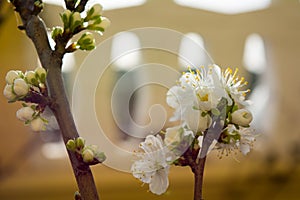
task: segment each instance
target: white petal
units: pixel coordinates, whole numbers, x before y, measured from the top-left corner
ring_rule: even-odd
[[[153,176],[149,185],[149,188],[152,193],[159,195],[163,194],[167,189],[169,185],[168,174],[169,169],[167,168],[163,169],[161,169],[157,171],[157,173]]]

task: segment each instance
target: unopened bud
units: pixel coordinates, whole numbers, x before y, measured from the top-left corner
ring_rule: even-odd
[[[93,23],[88,26],[87,29],[92,30],[104,32],[110,25],[111,23],[109,19],[105,17],[101,17],[101,19],[97,20]]]
[[[7,72],[5,79],[7,84],[13,84],[14,80],[20,77],[18,72],[14,70],[9,70],[11,71]]]
[[[21,96],[26,96],[29,90],[29,86],[28,85],[25,81],[25,80],[21,78],[18,78],[14,80],[13,88],[13,92],[18,96],[20,97]]]
[[[38,82],[36,78],[35,72],[31,71],[26,71],[25,76],[26,81],[31,84],[37,86],[38,84]]]
[[[58,27],[54,27],[51,34],[52,39],[54,39],[55,41],[56,37],[57,37],[62,35],[63,33],[63,28],[61,27],[56,26]]]
[[[7,84],[4,89],[3,94],[8,101],[14,101],[16,98],[16,96],[13,92],[13,90],[12,85],[8,84]]]
[[[84,148],[85,144],[85,139],[81,137],[77,137],[79,138],[76,138],[75,142],[76,146],[76,148],[80,149]]]
[[[19,109],[16,114],[17,118],[22,121],[32,120],[30,119],[32,119],[35,112],[31,107],[24,107],[20,109]]]
[[[87,32],[88,33],[84,33],[77,42],[77,47],[82,50],[91,50],[95,48],[95,40],[92,34]]]
[[[70,18],[70,29],[72,33],[76,28],[77,28],[81,26],[82,26],[83,22],[82,18],[81,17],[79,12],[73,12]]]
[[[102,15],[103,9],[102,5],[99,4],[95,4],[92,8],[87,11],[87,16],[85,17],[85,21],[87,21],[96,19]]]
[[[34,119],[30,122],[31,129],[36,132],[45,130],[45,124],[43,120],[39,117],[38,117]]]
[[[97,152],[96,154],[95,152],[94,158],[100,162],[101,163],[105,161],[106,160],[106,156],[105,156],[104,152]]]
[[[246,109],[240,109],[236,111],[231,114],[232,118],[232,122],[235,124],[246,127],[247,125],[248,127],[253,118],[252,115],[252,113]]]
[[[76,149],[76,145],[74,140],[72,139],[68,140],[68,142],[66,144],[67,149],[74,152]]]
[[[94,155],[93,151],[87,148],[88,149],[85,149],[82,153],[82,157],[84,162],[89,163],[93,161],[94,159]]]
[[[35,69],[35,73],[36,75],[39,79],[41,83],[45,83],[46,79],[46,74],[47,74],[46,70],[42,67],[38,67]]]

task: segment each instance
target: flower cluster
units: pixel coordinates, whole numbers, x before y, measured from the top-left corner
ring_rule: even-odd
[[[75,139],[70,139],[66,144],[67,149],[70,151],[75,152],[79,159],[89,165],[93,165],[104,162],[106,158],[106,157],[104,153],[99,151],[97,146],[95,145],[87,145],[85,144],[85,140],[81,137],[79,137]]]
[[[80,13],[76,11],[71,11],[67,9],[60,15],[63,23],[63,27],[54,27],[52,31],[52,38],[56,41],[63,37],[67,37],[71,35],[74,35],[84,30],[90,30],[95,31],[101,34],[110,26],[110,20],[107,18],[102,16],[103,10],[101,4],[96,4],[93,6],[84,13]],[[95,41],[94,37],[91,33],[87,32],[80,37],[78,41],[73,43],[68,47],[68,51],[73,51],[77,49],[86,50],[91,50],[95,48]],[[85,14],[85,18],[81,16]]]
[[[33,131],[38,131],[45,130],[45,124],[47,124],[47,120],[41,116],[47,104],[47,99],[46,76],[47,74],[45,69],[41,67],[37,67],[34,71],[27,71],[23,73],[20,71],[11,70],[7,73],[5,78],[6,82],[6,85],[3,92],[4,95],[9,102],[22,101],[23,107],[18,110],[16,115],[19,120],[23,121],[31,127]]]
[[[255,139],[255,132],[250,127],[252,116],[251,112],[245,108],[250,103],[245,99],[246,93],[250,91],[241,89],[247,84],[243,78],[239,78],[237,74],[238,70],[233,71],[229,68],[223,71],[216,65],[212,65],[207,68],[203,67],[196,69],[190,69],[181,76],[177,85],[169,89],[166,100],[169,106],[176,110],[170,120],[177,121],[181,124],[178,126],[167,128],[163,140],[158,136],[147,136],[145,141],[140,144],[141,151],[136,152],[137,158],[133,164],[131,169],[134,176],[143,182],[150,184],[150,191],[156,194],[161,194],[166,191],[168,184],[168,178],[167,173],[170,165],[191,166],[199,159],[207,155],[210,150],[215,149],[219,150],[219,157],[221,158],[223,154],[227,155],[238,150],[246,155],[250,150]]]

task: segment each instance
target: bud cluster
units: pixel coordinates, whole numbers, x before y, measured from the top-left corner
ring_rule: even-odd
[[[40,131],[45,130],[45,125],[47,122],[41,115],[47,105],[45,105],[45,101],[39,103],[40,100],[47,97],[46,79],[47,73],[45,69],[41,67],[37,67],[34,71],[27,71],[23,73],[17,70],[11,70],[7,73],[5,78],[6,82],[6,85],[3,92],[4,95],[9,102],[22,101],[27,103],[21,104],[24,106],[17,111],[16,115],[19,120],[24,121],[26,125],[29,124],[33,131]]]
[[[90,30],[95,31],[102,34],[106,30],[110,24],[110,20],[107,18],[102,16],[103,10],[101,4],[96,4],[86,11],[86,16],[82,18],[83,12],[81,15],[79,12],[75,11],[66,10],[60,15],[63,23],[63,27],[54,27],[52,33],[52,38],[56,41],[60,38],[71,35],[71,36],[76,34],[83,30]],[[71,44],[67,49],[69,51],[74,51],[78,49],[85,50],[91,50],[95,48],[95,39],[91,33],[87,32],[82,35],[78,41]]]
[[[106,158],[105,154],[104,153],[99,151],[97,146],[95,145],[88,145],[84,144],[86,143],[84,139],[81,137],[79,137],[75,139],[70,139],[66,144],[67,149],[70,151],[75,152],[79,159],[89,165],[93,165],[104,162]]]

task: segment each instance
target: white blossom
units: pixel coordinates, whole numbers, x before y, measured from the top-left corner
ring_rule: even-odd
[[[222,74],[221,78],[221,82],[223,86],[233,99],[235,102],[244,106],[249,105],[249,101],[246,101],[245,98],[246,94],[251,90],[243,90],[241,89],[249,83],[243,79],[245,78],[243,77],[238,77],[237,72],[238,74],[238,69],[235,69],[234,73],[232,70],[233,69],[227,68]]]
[[[168,157],[169,150],[168,149],[163,142],[160,136],[147,135],[145,141],[140,144],[141,152],[137,152],[136,156],[138,158],[133,164],[131,168],[134,177],[138,178],[143,182],[149,184],[150,191],[155,194],[159,195],[163,193],[167,190],[169,183],[168,179],[169,165],[167,161]]]

